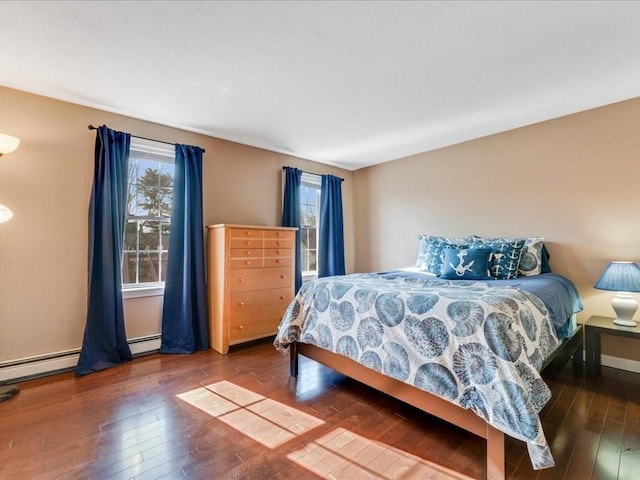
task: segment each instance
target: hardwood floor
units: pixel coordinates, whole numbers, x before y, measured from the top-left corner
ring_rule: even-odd
[[[421,479],[481,478],[485,476],[485,441],[302,358],[298,380],[289,376],[289,361],[266,342],[232,350],[227,357],[211,351],[187,355],[149,355],[105,371],[76,379],[71,372],[21,383],[21,395],[0,404],[0,478],[25,480],[38,479],[336,479]],[[606,368],[599,380],[587,381],[569,365],[557,374],[543,374],[554,396],[541,413],[545,432],[556,461],[556,467],[536,472],[531,467],[524,443],[510,439],[507,443],[508,476],[515,479],[640,479],[640,375]]]

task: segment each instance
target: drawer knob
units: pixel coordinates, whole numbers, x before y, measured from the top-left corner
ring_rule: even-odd
[[[246,265],[250,265],[251,263],[251,261],[246,261],[246,263],[245,261]]]
[[[251,242],[250,241],[246,241],[245,243],[247,246],[251,244]]]
[[[277,245],[281,245],[281,242],[279,241],[276,242]]]
[[[241,283],[245,281],[245,279],[244,278],[240,278],[239,280]]]
[[[279,237],[283,235],[282,234],[281,232],[277,232],[277,234],[275,234]]]
[[[237,327],[241,330],[244,329],[244,325],[239,325],[239,327]]]
[[[286,278],[285,277],[284,273],[283,275],[280,275],[281,280],[282,279]]]
[[[251,235],[251,232],[250,231],[246,231],[246,235],[249,236]]]
[[[250,251],[246,251],[246,255],[248,256],[252,253]]]
[[[245,302],[241,301],[239,303],[240,306],[244,306],[245,304]]]
[[[280,255],[281,252],[278,250],[276,250],[276,254],[279,255]]]
[[[280,259],[276,259],[276,263],[281,263],[281,260]]]
[[[280,296],[281,301],[282,300],[285,300],[285,297],[284,296]]]

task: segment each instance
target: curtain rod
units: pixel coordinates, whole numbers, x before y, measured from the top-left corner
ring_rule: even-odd
[[[133,137],[140,139],[152,141],[166,144],[175,146],[175,143],[148,138],[135,135],[130,135]],[[89,124],[88,127],[89,130],[96,130],[99,128]],[[202,149],[202,152],[204,153],[207,151],[204,149]],[[200,148],[202,147],[197,147]]]
[[[323,174],[319,174],[312,172],[307,172],[309,171],[300,170],[304,173],[306,173],[308,174],[321,176]],[[339,177],[335,177],[338,178],[342,181],[344,181],[344,178]],[[288,167],[284,166],[283,165],[282,170],[283,170]]]

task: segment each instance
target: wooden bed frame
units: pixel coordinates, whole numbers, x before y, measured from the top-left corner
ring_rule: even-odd
[[[487,480],[502,480],[506,479],[505,434],[489,424],[470,410],[467,410],[420,389],[365,367],[346,357],[309,344],[293,342],[290,346],[290,371],[292,376],[298,377],[298,355],[301,354],[351,378],[451,423],[487,440]],[[575,364],[581,364],[583,340],[582,325],[578,325],[571,338],[563,340],[561,345],[545,363],[543,369],[548,367],[556,371],[562,368],[569,358],[574,358]]]

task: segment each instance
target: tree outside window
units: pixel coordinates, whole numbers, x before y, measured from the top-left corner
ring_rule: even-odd
[[[127,210],[124,245],[123,274],[123,287],[132,287],[144,284],[158,284],[165,281],[172,202],[173,204],[174,156],[173,149],[169,150],[165,146],[152,149],[136,148],[132,145],[129,161],[129,177],[127,201]]]

